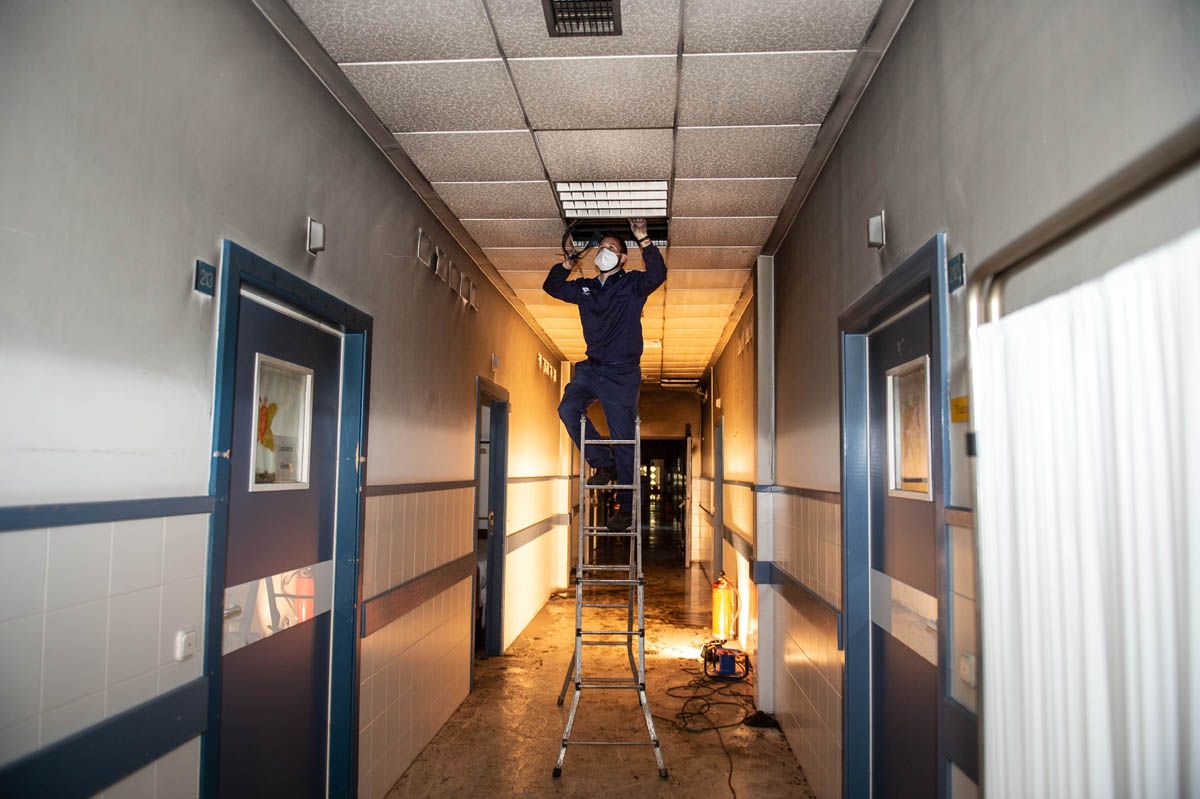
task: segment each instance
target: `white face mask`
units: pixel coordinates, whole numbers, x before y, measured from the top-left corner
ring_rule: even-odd
[[[597,254],[595,258],[595,265],[603,272],[607,272],[616,268],[619,262],[619,257],[617,253],[607,249],[601,249]]]

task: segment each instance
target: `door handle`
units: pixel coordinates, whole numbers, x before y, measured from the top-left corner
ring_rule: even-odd
[[[223,613],[223,619],[228,620],[239,616],[242,612],[242,607],[235,604],[224,608]]]

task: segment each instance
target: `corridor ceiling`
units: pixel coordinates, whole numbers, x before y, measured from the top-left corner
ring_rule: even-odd
[[[877,12],[880,0],[621,0],[622,36],[549,37],[541,0],[288,0],[290,5],[486,255],[549,338],[573,361],[583,359],[585,346],[576,308],[545,296],[540,287],[549,266],[561,260],[560,241],[566,227],[553,182],[668,180],[668,282],[647,303],[643,323],[647,343],[642,366],[645,381],[699,378],[709,365],[764,244]],[[639,254],[631,250],[631,265],[641,269]]]

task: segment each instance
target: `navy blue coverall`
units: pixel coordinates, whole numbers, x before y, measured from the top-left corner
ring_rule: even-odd
[[[667,271],[663,256],[656,246],[650,245],[643,249],[644,271],[626,271],[622,268],[610,272],[602,284],[598,277],[568,280],[570,269],[561,264],[552,267],[543,285],[544,291],[554,298],[578,305],[587,349],[587,359],[577,364],[573,378],[566,388],[558,409],[559,415],[576,446],[580,443],[580,417],[594,401],[600,400],[613,439],[633,439],[641,381],[640,360],[643,349],[641,314],[647,298],[666,281]],[[613,447],[589,446],[586,453],[588,463],[594,468],[616,468],[617,483],[632,486],[634,479],[633,448],[626,446]],[[630,509],[631,491],[618,492],[617,501],[623,508]],[[586,437],[590,440],[600,437],[590,419],[586,423]]]

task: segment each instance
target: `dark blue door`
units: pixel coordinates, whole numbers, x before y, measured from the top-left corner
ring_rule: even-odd
[[[881,797],[936,797],[938,793],[938,584],[935,493],[941,482],[934,480],[930,379],[931,315],[927,300],[870,335],[868,347],[870,432],[870,529],[872,794]]]
[[[325,795],[337,438],[342,339],[338,331],[270,300],[243,292],[240,298],[237,349],[222,652],[219,785],[221,797],[320,797]]]

